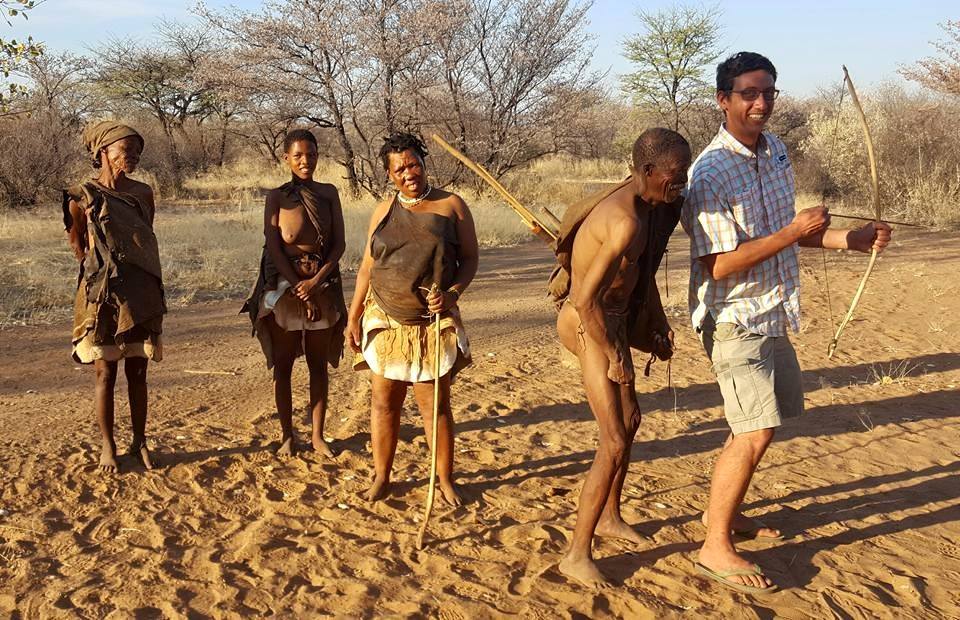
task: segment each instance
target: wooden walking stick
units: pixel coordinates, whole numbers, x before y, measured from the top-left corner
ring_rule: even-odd
[[[434,373],[434,392],[433,405],[431,453],[430,477],[423,521],[419,530],[416,541],[416,546],[418,550],[422,549],[424,537],[435,499],[438,441],[439,400],[440,372],[440,356],[441,342],[440,327],[441,313],[437,312],[434,321],[436,332],[435,338]],[[440,289],[435,282],[431,288],[431,293],[435,294]]]

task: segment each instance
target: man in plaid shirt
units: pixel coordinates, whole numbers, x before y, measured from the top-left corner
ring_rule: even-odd
[[[718,65],[716,99],[726,118],[715,138],[694,163],[681,221],[691,240],[690,308],[693,324],[710,359],[722,393],[726,418],[732,431],[719,456],[713,474],[708,508],[702,517],[708,531],[696,565],[698,571],[728,587],[750,593],[767,593],[776,588],[758,567],[738,555],[732,541],[732,533],[768,539],[782,539],[780,532],[742,514],[739,509],[756,467],[784,418],[799,416],[804,409],[800,369],[786,330],[798,331],[800,322],[798,246],[871,251],[874,246],[881,251],[890,241],[891,229],[884,223],[870,223],[856,231],[831,229],[828,210],[821,206],[795,212],[794,176],[784,143],[764,129],[779,91],[775,87],[777,73],[771,61],[757,53],[739,52]]]

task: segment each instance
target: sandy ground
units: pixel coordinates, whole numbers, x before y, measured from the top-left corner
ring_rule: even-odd
[[[804,331],[794,339],[804,371],[808,414],[783,430],[762,464],[746,502],[749,510],[790,535],[780,543],[745,542],[741,547],[781,585],[783,591],[760,599],[732,593],[694,575],[690,564],[704,531],[699,522],[712,464],[726,433],[719,392],[685,315],[685,238],[673,238],[670,288],[680,349],[673,367],[675,393],[666,389],[665,365],[637,385],[645,413],[626,486],[624,513],[650,540],[639,547],[604,539],[594,553],[616,586],[597,593],[567,582],[555,569],[572,529],[576,496],[595,449],[596,432],[576,371],[560,366],[551,308],[542,293],[552,256],[536,245],[483,252],[480,274],[462,304],[476,362],[456,384],[457,470],[467,504],[455,510],[438,504],[423,552],[413,548],[425,494],[428,455],[410,397],[394,471],[398,485],[389,500],[371,506],[360,498],[373,468],[368,448],[368,378],[345,368],[333,372],[328,436],[335,438],[336,462],[308,454],[282,462],[271,454],[278,435],[269,376],[237,302],[200,305],[168,315],[165,361],[151,366],[149,431],[158,471],[145,473],[125,459],[121,475],[101,477],[94,469],[99,446],[92,409],[92,371],[69,361],[68,324],[4,330],[0,337],[0,614],[20,618],[315,616],[472,618],[647,617],[809,618],[960,617],[960,465],[959,242],[953,235],[904,233],[883,258],[835,361],[824,357],[831,329],[822,288],[819,252],[804,252]],[[830,254],[834,315],[846,306],[867,258]],[[297,425],[306,439],[305,369],[297,363]],[[123,451],[130,439],[125,398],[118,398],[118,441]]]

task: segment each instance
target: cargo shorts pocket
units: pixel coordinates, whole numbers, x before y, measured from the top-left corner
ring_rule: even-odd
[[[720,361],[713,365],[713,370],[716,376],[724,402],[725,415],[730,425],[734,427],[739,423],[753,420],[761,416],[764,411],[763,399],[758,381],[758,375],[763,374],[761,360],[745,358]]]
[[[741,341],[746,341],[752,338],[755,339],[762,337],[752,334],[742,327],[734,323],[726,322],[715,323],[713,335],[713,340],[716,342]]]

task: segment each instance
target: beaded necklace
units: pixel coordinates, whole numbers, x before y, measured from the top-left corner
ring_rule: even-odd
[[[429,195],[432,190],[432,186],[428,184],[427,185],[423,192],[419,196],[412,198],[407,197],[398,191],[397,197],[402,205],[408,208],[414,207],[420,204]]]

